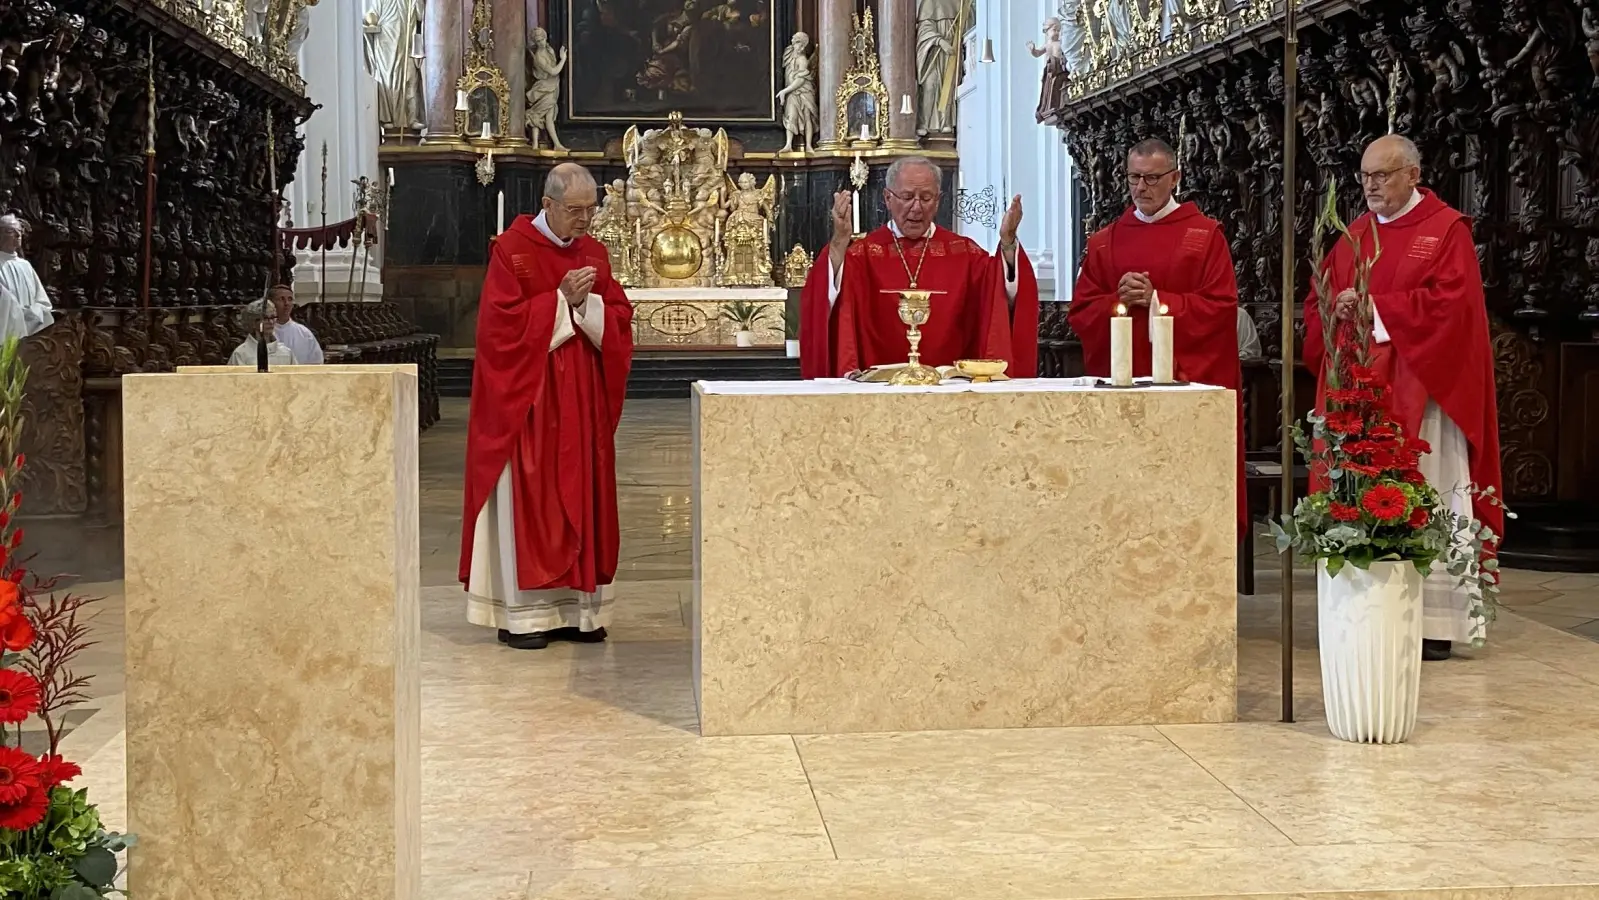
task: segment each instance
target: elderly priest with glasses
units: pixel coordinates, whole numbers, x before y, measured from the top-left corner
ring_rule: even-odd
[[[1110,376],[1110,320],[1117,314],[1132,317],[1133,376],[1150,376],[1152,367],[1151,316],[1165,313],[1173,318],[1173,366],[1176,379],[1224,387],[1240,393],[1242,377],[1239,355],[1238,296],[1230,247],[1218,223],[1202,214],[1193,202],[1178,202],[1174,195],[1182,175],[1173,149],[1163,141],[1151,137],[1131,147],[1127,159],[1127,178],[1132,204],[1120,218],[1090,237],[1067,316],[1081,342],[1085,369],[1088,375]],[[1240,423],[1238,511],[1240,537],[1249,531],[1243,476],[1243,443]]]
[[[906,325],[899,319],[897,290],[914,289],[932,291],[930,319],[921,329],[921,362],[933,366],[951,365],[958,359],[1005,359],[1011,377],[1034,377],[1037,368],[1038,294],[1034,272],[1016,237],[1022,215],[1021,196],[1013,198],[1000,224],[998,253],[991,255],[969,238],[939,228],[933,223],[941,195],[941,169],[924,157],[901,157],[888,168],[884,196],[892,221],[859,240],[853,240],[851,191],[837,192],[832,209],[833,238],[817,257],[801,295],[801,369],[805,378],[837,377],[858,369],[906,362],[909,350]]]

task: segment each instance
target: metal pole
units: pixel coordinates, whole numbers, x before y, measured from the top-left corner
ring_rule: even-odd
[[[147,100],[147,130],[145,180],[145,202],[142,241],[142,261],[143,267],[140,296],[142,309],[149,309],[153,266],[153,252],[152,243],[155,213],[155,199],[157,176],[156,121],[157,110],[154,77],[153,34],[148,43]]]
[[[1283,168],[1284,190],[1282,216],[1281,375],[1281,456],[1280,513],[1285,517],[1292,513],[1294,506],[1294,449],[1289,434],[1294,412],[1294,327],[1296,202],[1297,182],[1295,167],[1297,148],[1297,0],[1284,0],[1284,95]],[[1281,608],[1282,722],[1294,722],[1294,608],[1293,551],[1291,547],[1281,554]]]
[[[327,167],[328,145],[324,139],[321,150],[321,223],[322,227],[320,236],[321,242],[319,277],[319,302],[326,302],[326,280],[327,276],[326,261],[328,240],[327,227]]]

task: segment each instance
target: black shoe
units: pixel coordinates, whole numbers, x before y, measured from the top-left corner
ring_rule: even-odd
[[[605,641],[607,637],[606,630],[602,627],[595,630],[586,632],[574,627],[566,627],[545,633],[550,640],[577,643],[600,643]]]
[[[548,640],[544,633],[527,633],[525,634],[509,634],[506,645],[513,649],[524,650],[537,650],[547,648]]]
[[[513,633],[505,629],[497,629],[497,641],[503,644],[508,643]]]
[[[1422,657],[1424,661],[1441,661],[1448,660],[1451,656],[1452,642],[1441,640],[1423,640]]]

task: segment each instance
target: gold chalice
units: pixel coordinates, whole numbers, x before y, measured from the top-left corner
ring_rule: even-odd
[[[945,292],[908,289],[883,291],[899,295],[898,313],[902,322],[908,326],[909,353],[907,366],[894,374],[890,383],[903,386],[927,386],[939,384],[942,379],[937,370],[920,364],[919,346],[921,338],[920,326],[926,324],[930,317],[931,296]]]
[[[972,383],[984,383],[992,381],[997,378],[1003,378],[1008,365],[1008,361],[991,359],[964,359],[956,361],[955,365],[958,371],[969,378]]]

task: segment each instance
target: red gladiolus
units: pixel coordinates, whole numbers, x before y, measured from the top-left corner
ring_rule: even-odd
[[[1343,405],[1355,405],[1372,402],[1376,399],[1375,393],[1369,389],[1363,388],[1353,388],[1327,391],[1327,397],[1329,401]]]
[[[1408,503],[1404,493],[1399,487],[1384,484],[1369,488],[1361,498],[1361,505],[1373,518],[1383,523],[1392,523],[1404,517]]]
[[[57,755],[46,755],[39,758],[41,779],[46,789],[52,788],[66,782],[71,781],[83,773],[80,766]]]
[[[20,506],[23,500],[23,496],[20,491],[13,494],[10,501],[9,508],[14,510]]]
[[[26,568],[18,567],[11,571],[7,578],[14,584],[19,584],[25,579],[27,572]],[[3,565],[3,560],[0,560],[0,565]]]
[[[13,464],[14,468],[20,469],[25,464],[26,458],[24,453],[18,453],[14,460]]]
[[[15,804],[25,799],[29,791],[42,787],[41,772],[38,760],[29,754],[16,747],[0,746],[0,805]]]
[[[1329,514],[1335,521],[1342,522],[1353,522],[1359,519],[1360,511],[1356,508],[1336,501],[1329,504]]]
[[[13,669],[0,669],[0,722],[11,724],[23,722],[40,708],[41,700],[41,687],[38,681],[27,673]]]
[[[25,616],[19,615],[0,628],[0,645],[10,652],[21,652],[31,646],[36,636],[35,630],[31,622]]]
[[[14,550],[21,546],[24,534],[24,529],[19,528],[12,533],[9,543],[8,549]]]
[[[1361,432],[1363,424],[1360,416],[1357,412],[1344,410],[1329,413],[1326,418],[1326,426],[1328,430],[1336,434],[1351,435],[1357,435]]]
[[[1379,374],[1373,368],[1355,365],[1351,367],[1349,375],[1352,382],[1358,387],[1371,387],[1379,384],[1381,380]]]
[[[1412,512],[1406,524],[1412,528],[1419,529],[1425,527],[1430,521],[1430,511],[1424,507],[1418,506]]]
[[[0,528],[3,528],[9,525],[10,519],[9,511],[5,510],[0,510]]]
[[[1382,471],[1379,467],[1371,465],[1350,461],[1343,462],[1342,468],[1346,471],[1369,477],[1378,477]]]
[[[1405,471],[1402,476],[1402,480],[1407,483],[1415,485],[1421,485],[1426,484],[1425,476],[1416,469],[1412,467]]]
[[[1379,423],[1371,427],[1368,432],[1371,437],[1382,439],[1390,439],[1397,438],[1399,434],[1398,429],[1393,425],[1389,423]]]

